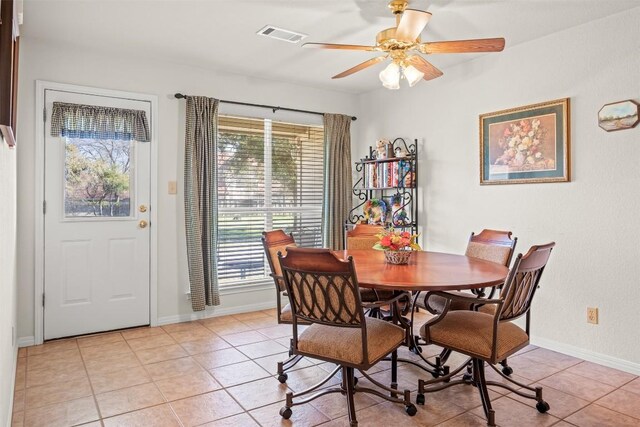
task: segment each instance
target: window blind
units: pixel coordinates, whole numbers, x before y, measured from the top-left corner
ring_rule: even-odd
[[[321,213],[323,190],[323,161],[324,131],[322,126],[305,125],[254,118],[220,115],[218,125],[218,204],[219,208],[218,227],[218,272],[220,285],[254,282],[269,278],[269,270],[260,239],[263,230],[281,229],[293,234],[298,245],[308,247],[321,247],[322,226]]]

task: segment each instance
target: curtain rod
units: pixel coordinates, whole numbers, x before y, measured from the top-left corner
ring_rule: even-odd
[[[318,115],[324,115],[324,113],[306,110],[297,109],[275,106],[266,105],[241,102],[235,101],[221,100],[218,102],[224,103],[238,105],[248,106],[271,109],[274,113],[279,110],[297,112]],[[185,99],[188,95],[177,93],[173,96],[178,99]],[[352,115],[351,120],[355,121],[358,118]]]

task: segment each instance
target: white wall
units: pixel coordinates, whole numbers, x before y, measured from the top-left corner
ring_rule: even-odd
[[[0,136],[0,424],[5,423],[10,424],[11,407],[13,400],[13,391],[16,357],[16,344],[15,340],[17,291],[16,272],[16,154],[18,148],[10,149]]]
[[[191,316],[191,307],[185,296],[188,285],[188,273],[185,258],[184,219],[182,191],[182,172],[184,136],[184,102],[172,98],[175,92],[216,97],[222,99],[283,106],[317,111],[353,114],[356,106],[355,98],[348,94],[229,74],[164,62],[141,61],[136,58],[120,57],[77,48],[73,46],[51,45],[44,41],[30,39],[27,33],[21,39],[19,127],[22,146],[18,160],[19,168],[18,233],[20,237],[18,270],[19,294],[19,337],[29,337],[34,335],[34,221],[35,201],[34,128],[41,120],[39,114],[34,115],[35,83],[36,79],[159,95],[159,167],[158,223],[153,226],[158,227],[158,316],[166,321]],[[268,304],[276,299],[272,287],[264,291],[223,296],[221,309],[225,309],[254,304]],[[167,184],[169,180],[178,180],[178,196],[166,194]]]
[[[383,89],[360,96],[360,133],[361,153],[378,138],[400,136],[420,138],[420,184],[422,190],[420,216],[428,250],[463,253],[470,232],[488,228],[512,230],[519,239],[517,251],[525,252],[531,244],[556,241],[557,245],[534,302],[532,333],[539,342],[586,356],[598,356],[600,361],[614,363],[640,373],[640,316],[638,311],[640,266],[640,219],[640,126],[630,130],[608,133],[597,127],[597,112],[604,103],[632,98],[640,102],[640,7],[626,12],[510,48],[501,53],[488,55],[446,70],[444,76],[431,82],[422,82],[413,88],[394,92]],[[572,183],[479,186],[478,114],[564,97],[571,97]],[[600,324],[595,326],[586,323],[586,306],[600,307]]]

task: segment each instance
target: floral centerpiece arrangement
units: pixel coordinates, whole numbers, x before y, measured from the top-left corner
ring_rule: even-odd
[[[417,241],[419,234],[412,234],[407,231],[398,231],[390,229],[378,234],[379,241],[372,248],[379,250],[384,250],[386,261],[392,264],[407,264],[413,251],[418,251],[422,250]]]

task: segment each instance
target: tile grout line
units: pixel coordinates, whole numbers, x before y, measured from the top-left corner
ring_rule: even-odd
[[[100,407],[98,403],[95,391],[90,377],[88,371],[81,349],[78,342],[77,337],[75,340],[85,373],[92,393],[92,397],[97,411],[98,417],[98,422],[103,426],[104,424],[102,420],[103,419]]]

